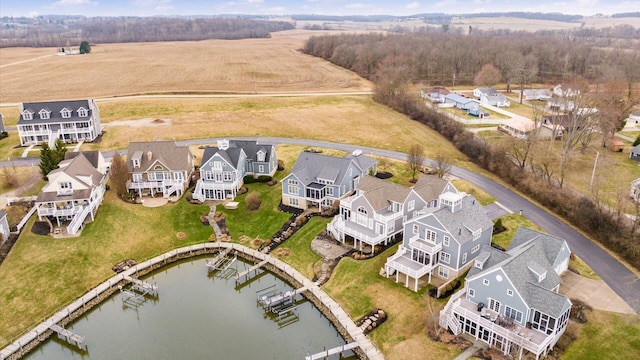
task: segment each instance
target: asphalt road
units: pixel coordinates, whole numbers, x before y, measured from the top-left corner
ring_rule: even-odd
[[[483,189],[492,195],[504,206],[514,212],[520,212],[543,229],[548,233],[566,240],[572,252],[582,259],[626,302],[640,315],[640,281],[636,275],[608,253],[568,225],[538,206],[502,185],[484,176],[465,169],[453,166],[450,170],[450,174],[465,180]],[[283,144],[292,144],[313,147],[331,148],[350,152],[360,148],[364,153],[405,161],[407,154],[386,150],[317,140],[271,137],[248,137],[239,139],[258,140],[264,143]],[[13,166],[34,166],[38,164],[39,158],[22,158],[0,163],[0,167]],[[214,144],[218,139],[197,139],[177,142],[181,144],[194,145]],[[427,159],[423,164],[429,166],[436,166],[433,160]],[[106,158],[112,157],[116,151],[104,152]],[[120,154],[126,154],[124,149]]]

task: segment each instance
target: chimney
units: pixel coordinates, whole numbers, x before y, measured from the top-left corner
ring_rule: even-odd
[[[459,235],[461,235],[461,230],[463,229],[459,228]]]
[[[152,157],[152,153],[149,149],[146,154],[147,156],[148,161],[151,161]]]

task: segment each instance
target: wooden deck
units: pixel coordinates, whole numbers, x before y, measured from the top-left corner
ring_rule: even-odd
[[[306,356],[304,360],[313,360],[322,359],[332,355],[343,354],[343,352],[357,348],[360,345],[356,342],[353,342],[330,349],[311,355]]]

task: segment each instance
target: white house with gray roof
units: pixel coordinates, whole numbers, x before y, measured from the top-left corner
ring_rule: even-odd
[[[340,213],[327,225],[327,229],[335,238],[344,243],[352,240],[354,248],[364,251],[363,247],[369,247],[372,253],[376,245],[386,245],[403,231],[403,223],[413,218],[424,209],[437,206],[439,194],[449,191],[458,192],[451,183],[447,181],[434,176],[422,175],[412,188],[393,183],[370,176],[364,176],[357,186],[354,194],[340,201]]]
[[[161,194],[165,199],[174,194],[181,196],[188,187],[194,170],[193,155],[187,145],[179,145],[173,141],[154,141],[152,142],[130,142],[128,149],[127,165],[129,176],[126,186],[128,191],[133,191],[140,196]]]
[[[201,201],[210,200],[223,200],[228,198],[233,199],[244,184],[244,177],[248,175],[257,176],[273,176],[277,169],[277,154],[273,145],[259,144],[255,141],[235,140],[220,140],[217,147],[205,147],[202,163],[200,167],[200,177],[193,193],[193,198]]]
[[[481,104],[499,107],[510,107],[510,101],[504,95],[499,93],[498,91],[493,88],[476,88],[473,92],[474,96],[478,97]]]
[[[66,143],[85,141],[94,141],[102,132],[98,107],[93,99],[84,100],[20,103],[20,115],[17,125],[21,146],[38,145],[46,143],[52,148],[57,138]]]
[[[561,281],[560,276],[568,267],[570,250],[565,240],[525,228],[519,228],[506,252],[485,245],[467,276],[465,287],[451,297],[448,303],[440,314],[440,325],[451,330],[456,335],[462,332],[468,333],[508,354],[512,351],[517,351],[520,359],[524,350],[534,354],[537,359],[552,349],[565,330],[569,319],[571,304],[569,299],[558,293]]]
[[[432,283],[432,276],[437,277],[445,283],[459,276],[470,267],[473,259],[480,254],[480,250],[483,245],[490,245],[493,223],[486,214],[485,210],[473,196],[464,193],[446,192],[439,196],[437,206],[425,209],[424,213],[404,223],[403,241],[396,253],[387,259],[385,266],[386,277],[394,277],[396,282],[404,280],[404,285],[418,291],[422,278],[426,278],[426,283]]]
[[[365,155],[359,149],[341,158],[310,152],[302,152],[297,159],[291,172],[282,181],[282,204],[301,209],[306,209],[311,207],[326,208],[332,206],[334,201],[341,199],[351,194],[363,177],[368,174],[374,174],[376,170],[376,160]]]
[[[87,218],[93,221],[104,195],[107,176],[106,167],[101,167],[97,164],[105,163],[103,156],[100,152],[90,152],[89,157],[95,159],[94,163],[83,153],[71,153],[59,164],[59,168],[51,171],[47,176],[48,181],[36,198],[36,205],[39,219],[42,221],[45,216],[56,223],[58,227],[69,221],[66,228],[67,233],[72,235],[78,232]]]

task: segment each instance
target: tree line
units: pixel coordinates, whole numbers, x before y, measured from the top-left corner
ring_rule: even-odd
[[[271,32],[293,29],[293,25],[288,22],[245,19],[246,18],[167,18],[153,17],[149,18],[135,17],[99,17],[85,18],[81,17],[61,18],[43,18],[32,21],[24,21],[20,18],[16,19],[4,17],[0,24],[0,47],[14,47],[18,46],[41,47],[59,47],[77,44],[84,40],[94,43],[151,42],[160,41],[193,41],[211,39],[225,39],[262,38],[270,37]]]
[[[640,80],[638,53],[595,49],[584,43],[551,37],[507,38],[486,38],[480,37],[441,34],[428,34],[384,35],[380,34],[323,36],[309,38],[304,47],[304,51],[354,71],[376,83],[374,100],[403,113],[442,134],[473,162],[495,174],[517,189],[568,220],[574,225],[617,253],[635,267],[640,270],[640,244],[637,240],[640,227],[640,216],[631,222],[626,218],[619,201],[615,206],[607,205],[594,189],[592,196],[586,196],[563,186],[568,164],[575,153],[581,151],[583,144],[593,140],[593,132],[579,129],[599,128],[603,138],[610,136],[639,98],[632,85]],[[485,64],[493,64],[507,83],[536,81],[550,83],[570,80],[585,86],[583,96],[575,97],[576,110],[569,113],[569,134],[558,144],[549,143],[542,146],[535,136],[524,139],[511,139],[514,143],[494,144],[477,137],[463,126],[425,105],[423,100],[410,90],[409,83],[442,84],[473,84],[474,78]],[[578,111],[578,107],[585,109],[597,104],[602,109],[597,117],[588,111]],[[590,96],[587,87],[596,84],[601,96]],[[545,148],[556,148],[553,157],[544,158]],[[590,121],[584,126],[575,126],[584,121]],[[640,212],[640,205],[636,204],[636,212]]]

